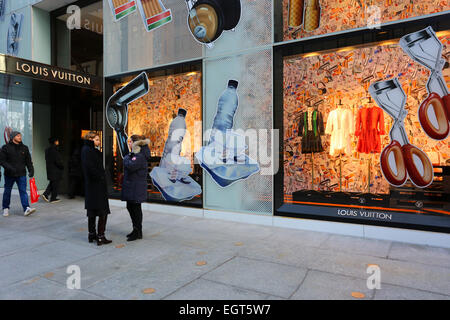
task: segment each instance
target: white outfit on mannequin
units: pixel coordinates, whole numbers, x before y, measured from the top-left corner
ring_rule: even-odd
[[[351,153],[351,143],[350,134],[354,134],[354,126],[352,112],[348,109],[341,108],[337,108],[329,113],[326,125],[325,133],[331,135],[330,150],[330,155],[335,156],[339,155],[340,153],[349,154]]]

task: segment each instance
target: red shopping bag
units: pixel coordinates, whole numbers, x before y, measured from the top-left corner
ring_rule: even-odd
[[[31,203],[35,203],[38,202],[39,198],[38,192],[35,181],[35,178],[31,178],[29,182],[30,182],[30,191]]]

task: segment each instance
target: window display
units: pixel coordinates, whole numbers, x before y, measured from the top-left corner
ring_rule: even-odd
[[[134,134],[142,135],[150,140],[149,146],[151,154],[151,158],[149,162],[148,191],[148,201],[178,203],[189,206],[202,206],[202,171],[199,165],[194,164],[194,153],[200,149],[202,142],[202,130],[201,73],[197,71],[171,74],[170,70],[166,70],[167,75],[161,75],[162,72],[146,73],[122,78],[117,84],[113,86],[114,94],[108,101],[107,108],[107,119],[113,129],[113,157],[112,172],[114,192],[113,196],[119,197],[123,178],[123,170],[122,155],[128,153],[127,138]],[[112,108],[117,105],[121,108]]]
[[[343,217],[373,221],[450,228],[450,142],[446,139],[448,86],[450,82],[450,70],[448,62],[450,51],[450,31],[434,33],[430,27],[417,33],[408,35],[399,40],[392,40],[364,46],[343,48],[339,50],[284,57],[283,155],[284,159],[283,175],[284,195],[281,207],[276,208],[278,214],[301,214],[333,217],[338,219]],[[307,134],[321,143],[309,151],[304,141]],[[442,131],[442,139],[435,139],[427,131],[428,126],[435,131]],[[343,214],[349,208],[355,211],[351,214]],[[323,118],[323,134],[319,118]],[[429,102],[430,97],[437,97],[435,101]],[[314,111],[318,115],[314,123]]]
[[[450,3],[447,1],[424,0],[419,2],[415,1],[395,0],[344,0],[340,1],[330,0],[283,0],[283,41],[320,35],[330,33],[365,27],[375,27],[379,24],[421,16],[450,10]]]

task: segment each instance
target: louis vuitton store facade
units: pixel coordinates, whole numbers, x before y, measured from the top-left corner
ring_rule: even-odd
[[[112,197],[119,198],[121,182],[122,135],[145,134],[151,141],[152,160],[149,166],[149,209],[190,213],[196,215],[281,226],[379,237],[385,233],[395,240],[398,228],[425,232],[424,238],[446,239],[450,229],[448,115],[448,104],[450,29],[448,4],[426,1],[417,6],[408,5],[371,7],[359,2],[354,10],[349,11],[351,1],[343,1],[337,6],[328,1],[223,1],[207,6],[197,1],[162,0],[149,7],[146,1],[137,1],[135,10],[118,18],[121,4],[104,0],[104,9],[105,123],[105,161],[113,183]],[[235,162],[207,163],[204,156],[216,146],[210,131],[230,132],[234,139],[243,139],[242,149],[228,147],[226,138],[220,145],[222,160],[232,153]],[[148,82],[134,98],[127,101],[128,122],[119,124],[116,115],[124,111],[111,104],[135,87],[139,81]],[[168,142],[177,127],[183,131],[176,155],[183,159],[184,167],[170,166],[164,157],[174,147]],[[257,148],[255,153],[249,131],[255,133]],[[426,47],[424,54],[416,49]],[[268,154],[271,161],[263,161]],[[431,54],[433,59],[422,59]]]

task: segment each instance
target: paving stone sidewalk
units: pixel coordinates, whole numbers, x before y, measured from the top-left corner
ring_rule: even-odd
[[[107,227],[107,236],[113,240],[113,244],[99,247],[87,242],[87,220],[82,199],[64,200],[56,204],[41,202],[35,205],[37,213],[24,218],[17,196],[13,197],[10,217],[0,217],[0,299],[179,299],[186,300],[205,299],[209,300],[320,299],[445,299],[450,300],[450,249],[350,237],[316,232],[279,228],[168,214],[144,212],[144,240],[126,242],[126,236],[131,230],[131,223],[126,209],[112,206]],[[67,289],[67,268],[71,265],[79,266],[81,273],[81,290]],[[367,289],[368,265],[377,265],[381,272],[381,289]]]

